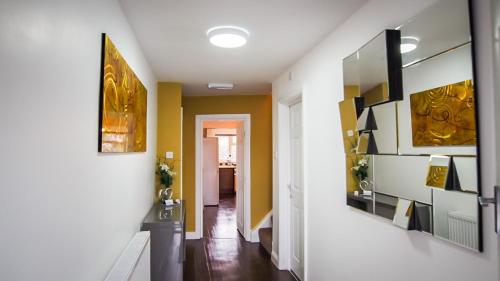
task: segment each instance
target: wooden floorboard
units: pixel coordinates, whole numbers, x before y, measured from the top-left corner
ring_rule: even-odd
[[[252,243],[245,241],[237,231],[236,226],[235,206],[234,198],[221,198],[219,207],[206,207],[204,210],[204,238],[197,240],[188,240],[186,244],[186,259],[184,271],[184,281],[191,281],[290,281],[295,280],[291,274],[287,271],[280,271],[272,264],[269,254],[261,247],[259,243]]]

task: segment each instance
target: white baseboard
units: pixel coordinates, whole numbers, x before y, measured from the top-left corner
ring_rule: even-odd
[[[250,238],[250,242],[255,242],[253,243],[260,242],[258,233],[260,228],[272,227],[271,219],[272,215],[272,209],[261,221],[255,228],[251,230]]]
[[[272,263],[276,266],[275,267],[279,269],[279,261],[278,263],[279,258],[276,252],[273,250],[271,254],[271,259]]]
[[[196,232],[186,232],[186,240],[196,240],[201,238],[199,234]]]

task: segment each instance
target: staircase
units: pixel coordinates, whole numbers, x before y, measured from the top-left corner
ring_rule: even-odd
[[[259,238],[261,246],[271,255],[272,249],[272,228],[270,227],[268,228],[263,228],[259,229]]]

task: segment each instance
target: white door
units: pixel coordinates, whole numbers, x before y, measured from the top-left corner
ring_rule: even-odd
[[[219,171],[218,138],[204,138],[203,142],[203,199],[204,205],[219,205]]]
[[[304,215],[303,192],[303,169],[302,146],[302,104],[298,103],[290,107],[290,137],[291,151],[290,162],[291,166],[290,185],[291,207],[290,237],[291,241],[290,262],[291,269],[296,276],[301,280],[303,280],[304,270],[304,226],[303,219]]]
[[[244,236],[244,150],[244,122],[240,122],[239,126],[237,128],[237,133],[236,162],[235,177],[236,192],[236,196],[237,228],[240,234]]]

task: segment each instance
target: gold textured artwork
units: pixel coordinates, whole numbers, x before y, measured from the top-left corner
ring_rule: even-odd
[[[465,81],[416,93],[410,96],[412,127],[413,146],[443,146],[466,145],[476,145],[475,101],[472,80]]]
[[[446,166],[430,166],[428,172],[427,178],[426,181],[426,185],[430,187],[441,188],[445,188],[448,171],[448,167]]]
[[[103,34],[103,43],[101,82],[100,113],[99,152],[142,152],[146,151],[146,129],[147,107],[147,90],[128,65],[108,36]]]

